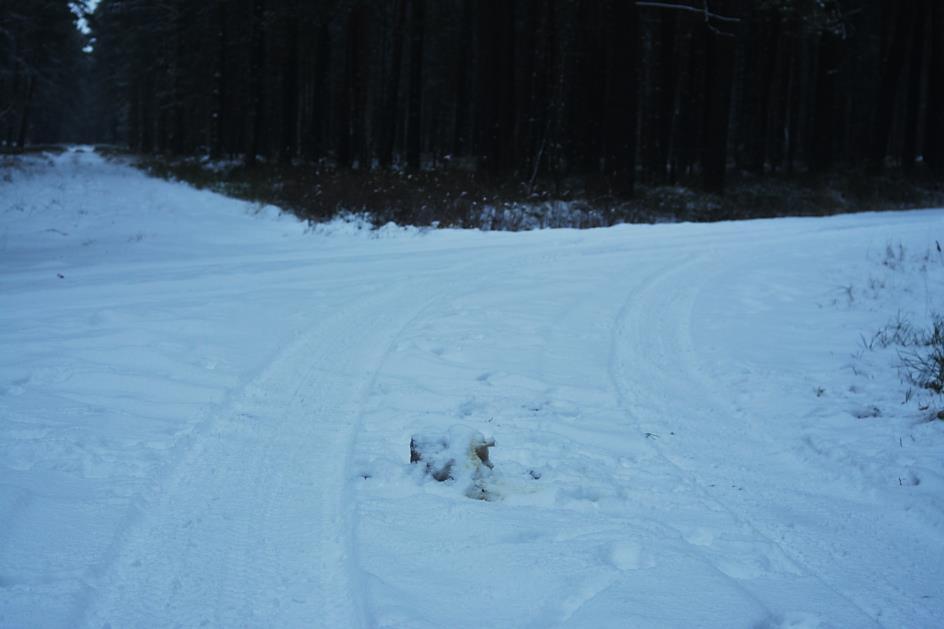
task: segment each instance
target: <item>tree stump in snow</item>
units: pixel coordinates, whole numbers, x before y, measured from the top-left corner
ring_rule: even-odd
[[[489,448],[496,446],[493,438],[486,439],[481,433],[459,429],[454,429],[444,436],[434,436],[414,435],[410,442],[410,464],[424,463],[426,473],[439,482],[454,479],[459,475],[475,477],[479,475],[482,466],[492,470],[493,465],[489,457]],[[465,468],[460,472],[459,466]]]

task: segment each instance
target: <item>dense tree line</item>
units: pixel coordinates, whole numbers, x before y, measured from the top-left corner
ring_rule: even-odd
[[[698,178],[708,191],[721,191],[732,167],[744,172],[826,172],[835,167],[944,169],[943,3],[936,0],[305,0],[102,0],[89,19],[94,37],[88,82],[94,87],[94,139],[128,144],[136,151],[240,157],[248,163],[305,160],[351,170],[443,168],[474,170],[490,178],[527,182],[583,178],[588,185],[630,195],[636,182],[667,183]],[[4,85],[16,84],[15,95],[4,97],[21,108],[28,88],[6,47]],[[52,0],[0,1],[5,6],[54,6]],[[33,118],[34,139],[54,134]]]
[[[78,8],[63,0],[0,0],[0,144],[21,147],[28,141],[39,143],[75,139],[82,134],[78,105],[87,85],[81,80],[86,76],[89,60],[83,52],[85,41],[75,24]]]

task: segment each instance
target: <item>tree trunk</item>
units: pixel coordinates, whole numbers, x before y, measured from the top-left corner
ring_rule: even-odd
[[[153,88],[154,81],[153,74],[154,70],[148,69],[145,72],[145,78],[140,96],[141,122],[141,142],[140,147],[142,152],[147,153],[153,152],[154,148],[154,138],[155,122],[153,114],[155,96]]]
[[[675,45],[677,20],[674,12],[665,12],[660,18],[660,62],[659,111],[659,130],[656,151],[656,176],[659,183],[665,183],[668,179],[667,167],[669,162],[670,148],[675,115],[675,96],[677,80],[677,69]]]
[[[141,149],[142,118],[142,114],[140,76],[132,77],[129,87],[128,128],[128,143],[130,149],[137,151]]]
[[[264,36],[265,0],[253,0],[253,5],[250,44],[251,44],[250,75],[251,123],[250,136],[245,158],[247,165],[254,166],[262,148],[265,118],[265,95],[264,74],[265,40]]]
[[[516,73],[519,78],[516,82],[515,132],[513,164],[530,174],[529,162],[532,155],[532,146],[537,133],[538,115],[536,110],[535,93],[537,89],[536,80],[538,73],[538,57],[540,53],[538,42],[538,35],[543,2],[535,2],[524,5],[522,9],[525,13],[523,33],[523,42],[516,62],[519,67]]]
[[[323,20],[319,27],[314,52],[314,61],[311,80],[311,92],[310,119],[305,140],[305,155],[310,159],[316,159],[322,157],[326,148],[325,133],[325,119],[329,111],[329,102],[328,69],[330,65],[331,50],[330,33],[327,22]]]
[[[22,149],[25,145],[28,133],[35,89],[35,80],[32,74],[28,74],[26,80],[26,90],[17,135],[16,144],[17,148]]]
[[[299,26],[290,15],[284,25],[286,32],[286,57],[282,73],[282,134],[280,152],[280,161],[289,162],[296,156],[297,150],[298,124],[298,30]]]
[[[820,36],[816,75],[813,133],[813,145],[811,155],[811,168],[814,172],[823,173],[831,168],[833,160],[834,121],[836,74],[840,53],[840,38],[829,30],[822,32]]]
[[[914,14],[912,18],[912,34],[910,38],[911,54],[909,64],[905,120],[901,156],[903,169],[912,170],[917,157],[918,121],[921,104],[922,63],[924,58],[924,39],[930,7],[927,0],[914,0]]]
[[[708,31],[701,22],[686,16],[687,28],[687,36],[685,40],[685,53],[687,60],[684,78],[681,84],[679,124],[676,130],[676,136],[674,158],[672,162],[673,178],[688,174],[696,160],[701,156],[703,144],[703,135],[700,123],[704,118],[704,111],[706,107],[704,96],[704,83],[706,55],[706,42]]]
[[[217,10],[216,15],[217,25],[217,65],[214,77],[215,81],[214,88],[213,110],[211,122],[213,130],[211,152],[214,157],[218,158],[224,154],[225,141],[224,137],[227,118],[226,82],[227,70],[227,33],[226,24],[227,14],[226,10],[227,0],[217,0]]]
[[[944,83],[941,79],[944,75],[944,43],[941,36],[944,31],[944,5],[935,1],[931,7],[931,16],[928,69],[927,93],[927,116],[924,147],[924,162],[936,173],[944,173]]]
[[[869,162],[869,170],[874,173],[882,169],[885,160],[895,109],[895,102],[898,89],[898,80],[903,68],[906,58],[908,40],[910,33],[909,25],[914,6],[909,2],[899,4],[889,0],[883,2],[883,14],[885,22],[889,29],[887,45],[883,42],[884,50],[877,99],[876,115],[873,127],[872,140]]]
[[[460,28],[462,33],[456,57],[455,84],[456,85],[454,123],[452,143],[452,151],[455,156],[462,156],[466,154],[469,143],[469,99],[467,95],[469,52],[472,45],[473,0],[462,0],[462,20]]]
[[[406,148],[407,165],[410,171],[419,171],[421,167],[422,94],[423,84],[423,53],[425,9],[425,0],[411,0],[410,33],[409,90],[407,122],[407,137]]]
[[[702,155],[702,165],[703,187],[708,192],[721,194],[724,190],[727,159],[728,131],[730,107],[734,70],[736,40],[732,35],[706,24],[702,27],[707,30],[705,87],[706,103],[704,120],[705,140]]]
[[[790,73],[790,85],[787,95],[787,101],[786,136],[785,140],[786,148],[786,168],[789,175],[794,173],[795,163],[800,137],[800,127],[801,93],[802,87],[808,79],[805,71],[806,49],[801,40],[797,38],[793,45],[792,63]]]
[[[779,53],[780,21],[777,16],[771,16],[764,20],[766,28],[757,27],[764,39],[763,50],[765,54],[758,56],[762,66],[756,77],[755,89],[757,101],[751,140],[752,149],[750,163],[750,170],[755,173],[762,174],[765,170],[768,154],[767,140],[770,115],[770,97],[777,58]]]
[[[498,143],[498,131],[497,126],[500,91],[495,72],[500,65],[495,40],[498,36],[494,29],[493,14],[501,9],[502,0],[480,0],[476,5],[478,13],[477,18],[477,50],[478,48],[476,110],[478,141],[478,151],[481,168],[490,173],[497,171]]]
[[[367,102],[367,51],[367,9],[364,1],[360,0],[356,3],[351,15],[350,33],[351,85],[351,138],[354,158],[357,162],[358,167],[363,170],[369,170],[371,165],[366,132]]]
[[[605,146],[605,172],[610,180],[610,186],[614,193],[620,196],[633,195],[635,178],[637,99],[638,17],[635,2],[615,2],[608,14],[609,62],[606,74],[608,80],[606,100],[606,120],[607,138]]]
[[[395,143],[397,124],[399,118],[398,111],[401,68],[402,64],[403,36],[407,0],[395,0],[395,14],[391,46],[391,67],[384,90],[384,104],[380,119],[381,127],[379,131],[380,137],[378,158],[380,166],[387,167],[392,163]]]
[[[498,155],[493,164],[496,168],[495,173],[508,174],[514,169],[515,107],[515,15],[513,2],[504,1],[501,5],[501,11],[497,13],[498,27],[498,53],[493,59],[500,90],[495,92],[498,97],[497,109],[498,113],[496,132],[498,137]]]

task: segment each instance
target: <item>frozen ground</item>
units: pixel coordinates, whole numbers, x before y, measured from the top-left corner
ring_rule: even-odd
[[[944,264],[934,240],[944,241],[944,211],[929,211],[702,225],[627,226],[601,230],[494,233],[386,229],[371,233],[340,224],[313,230],[276,212],[154,179],[75,149],[58,157],[19,159],[0,173],[0,627],[273,626],[358,627],[941,627],[944,619],[944,422],[927,421],[921,394],[906,401],[894,348],[866,350],[860,342],[899,314],[919,326],[944,307]],[[411,434],[446,435],[457,424],[495,438],[487,502],[466,498],[463,483],[436,483],[408,463]]]

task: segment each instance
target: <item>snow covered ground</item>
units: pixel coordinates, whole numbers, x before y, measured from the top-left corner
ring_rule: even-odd
[[[0,627],[278,626],[357,627],[941,627],[944,618],[944,422],[927,420],[927,395],[906,396],[894,347],[867,349],[862,341],[899,315],[919,327],[944,308],[944,210],[825,218],[502,233],[359,228],[338,223],[313,230],[278,212],[158,180],[79,148],[60,155],[17,159],[0,171]],[[447,435],[457,425],[495,438],[487,502],[466,497],[467,482],[437,482],[409,463],[411,435]]]

